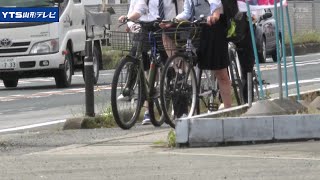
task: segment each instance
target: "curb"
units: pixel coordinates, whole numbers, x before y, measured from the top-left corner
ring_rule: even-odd
[[[85,119],[86,118],[82,117],[80,118],[72,118],[66,119],[65,124],[64,122],[63,130],[81,129],[82,129],[82,125]]]
[[[271,116],[249,117],[213,118],[195,118],[180,120],[177,123],[176,129],[177,139],[176,143],[180,146],[187,145],[190,147],[201,147],[214,146],[220,143],[235,142],[265,141],[276,140],[316,139],[320,138],[320,115],[283,115],[279,116]]]
[[[271,141],[311,139],[320,139],[320,114],[295,114],[294,107],[290,108],[284,106],[292,106],[290,101],[285,101],[278,103],[282,108],[286,108],[293,111],[288,112],[290,115],[285,114],[281,115],[272,114],[269,116],[262,114],[253,115],[249,113],[246,117],[242,112],[249,108],[245,105],[241,107],[230,108],[229,115],[232,114],[237,116],[230,117],[226,117],[220,114],[226,114],[226,112],[217,111],[213,114],[206,114],[180,119],[177,120],[176,129],[176,143],[178,147],[186,146],[193,147],[202,147],[215,146],[219,144],[228,143],[250,142],[261,141],[259,142]],[[298,111],[301,107],[301,111],[307,107],[301,105],[296,107]],[[253,107],[263,108],[263,106],[256,106],[260,104],[255,102]],[[319,91],[312,91],[306,94],[317,94]],[[254,111],[260,111],[258,109]]]
[[[187,143],[189,138],[190,122],[194,119],[201,119],[201,122],[204,122],[203,127],[195,127],[198,128],[201,132],[201,129],[206,128],[206,122],[203,120],[210,118],[222,118],[222,119],[227,116],[237,116],[247,111],[249,107],[248,104],[244,105],[230,108],[221,110],[206,114],[197,115],[195,116],[178,119],[177,120],[177,124],[175,129],[176,133],[176,143],[179,144],[183,144]],[[215,128],[217,124],[215,121],[211,121]],[[208,135],[209,138],[212,135]]]
[[[304,44],[295,44],[294,47],[295,54],[296,56],[299,55],[303,55],[313,53],[319,53],[320,51],[320,43],[306,43]],[[290,45],[286,45],[286,54],[287,56],[291,56],[291,52]]]

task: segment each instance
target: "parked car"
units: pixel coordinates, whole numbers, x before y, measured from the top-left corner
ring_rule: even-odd
[[[270,9],[266,9],[261,13],[260,11],[260,14],[262,14],[258,19],[256,23],[256,27],[255,31],[257,48],[258,52],[259,62],[261,63],[265,63],[267,58],[267,57],[271,56],[273,60],[273,62],[277,62],[276,45],[276,36],[275,19],[274,19],[272,11]],[[281,38],[282,34],[280,30],[279,34],[280,50],[281,48]],[[281,53],[280,56],[281,58]]]

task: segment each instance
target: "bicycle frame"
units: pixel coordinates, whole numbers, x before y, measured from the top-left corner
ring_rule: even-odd
[[[150,84],[154,84],[156,77],[158,66],[156,62],[155,61],[157,56],[157,52],[156,47],[155,40],[151,38],[153,36],[152,32],[149,32],[149,42],[150,40],[152,44],[151,48],[150,67],[148,75],[148,77],[145,76],[143,60],[140,58],[142,55],[143,43],[145,42],[139,41],[138,42],[137,47],[137,51],[135,56],[134,57],[134,58],[139,60],[139,68],[136,81],[137,83],[137,80],[141,80],[141,86],[143,94],[143,101],[148,100],[151,98],[147,92],[149,92],[151,88],[150,89]],[[140,33],[142,30],[141,28]]]

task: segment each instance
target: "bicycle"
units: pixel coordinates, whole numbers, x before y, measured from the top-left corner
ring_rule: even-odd
[[[136,33],[119,32],[117,31],[111,32],[111,38],[113,38],[114,49],[118,48],[122,50],[131,50],[133,43],[137,43],[137,51],[135,55],[136,56],[128,55],[122,58],[117,66],[113,77],[111,91],[111,102],[113,115],[118,126],[124,129],[129,129],[133,127],[139,117],[142,108],[145,101],[148,101],[148,108],[150,115],[150,120],[154,126],[162,126],[164,119],[160,105],[159,96],[156,89],[159,84],[156,76],[160,74],[160,69],[163,65],[160,60],[154,36],[157,32],[144,32],[143,29],[147,29],[156,25],[158,21],[147,22],[137,21],[135,23],[141,24],[141,29]],[[142,48],[149,48],[145,46],[151,46],[150,65],[148,80],[144,74],[144,65],[141,59]],[[146,36],[150,42],[149,45],[144,42]],[[127,19],[123,24],[129,21]]]
[[[166,122],[172,127],[175,128],[175,124],[174,120],[183,116],[191,117],[195,112],[199,114],[201,110],[200,102],[202,102],[209,111],[214,111],[218,110],[218,106],[216,102],[219,95],[219,89],[215,78],[211,71],[202,70],[198,68],[196,74],[194,68],[197,64],[196,48],[195,47],[199,37],[194,32],[200,33],[201,29],[199,26],[205,24],[202,19],[192,22],[188,22],[190,28],[182,28],[175,31],[174,36],[178,33],[183,32],[187,34],[186,43],[179,52],[169,59],[166,64],[162,73],[160,83],[160,95],[161,105]],[[234,90],[238,105],[243,104],[242,89],[242,85],[239,76],[238,64],[240,64],[233,60],[229,67],[229,74]],[[180,82],[179,87],[175,86]],[[174,41],[177,41],[176,37]],[[232,56],[232,53],[228,54]]]
[[[197,106],[198,94],[198,87],[196,73],[194,67],[197,61],[196,58],[196,50],[195,45],[199,42],[200,26],[203,22],[202,20],[195,20],[197,21],[189,22],[185,21],[181,22],[177,22],[171,21],[171,22],[175,27],[165,31],[164,33],[174,38],[175,46],[175,50],[175,54],[167,60],[161,75],[160,86],[160,98],[161,106],[166,123],[175,129],[175,119],[185,116],[189,117],[193,115]],[[165,47],[166,49],[170,49],[170,47]]]

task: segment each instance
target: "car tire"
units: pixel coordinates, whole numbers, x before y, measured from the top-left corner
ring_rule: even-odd
[[[59,88],[65,88],[70,86],[71,84],[73,71],[72,60],[72,52],[69,47],[68,49],[67,47],[65,58],[64,65],[63,69],[59,69],[55,76],[56,87]]]
[[[258,53],[259,63],[265,63],[266,61],[267,52],[266,51],[266,42],[265,38],[263,38],[260,52]]]
[[[280,52],[279,50],[280,55],[279,53],[280,57],[280,63],[282,59],[282,44],[281,37],[279,37],[280,39],[279,38],[279,43],[280,47],[279,45]],[[276,49],[272,55],[273,62],[277,62],[277,52],[275,51],[277,51]]]
[[[4,78],[3,83],[6,88],[12,88],[17,87],[18,83],[18,79],[19,81],[18,77],[17,79],[5,79]]]

